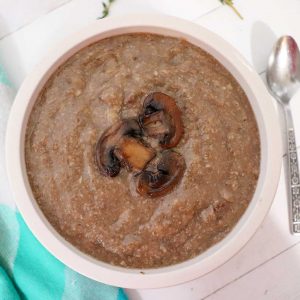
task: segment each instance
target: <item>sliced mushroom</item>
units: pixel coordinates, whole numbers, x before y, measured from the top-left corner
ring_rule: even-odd
[[[140,121],[145,132],[149,136],[158,138],[160,143],[161,147],[165,149],[175,147],[179,142],[184,133],[184,129],[181,117],[181,112],[173,98],[163,93],[159,92],[155,92],[148,95],[145,99],[143,105],[143,112],[140,117]]]
[[[172,191],[178,184],[181,180],[183,176],[186,166],[184,158],[179,153],[169,150],[162,152],[162,156],[157,165],[157,171],[144,170],[137,176],[136,189],[139,194],[143,196],[148,196],[153,198],[163,196]]]
[[[133,171],[139,171],[143,170],[148,163],[156,156],[156,151],[152,148],[147,146],[139,140],[130,137],[126,137],[121,139],[119,143],[116,145],[115,152],[116,157],[126,166],[128,170]]]
[[[120,171],[121,167],[121,163],[119,158],[114,153],[116,145],[117,145],[122,137],[128,136],[138,138],[142,137],[142,130],[137,120],[135,119],[126,119],[118,122],[109,128],[103,133],[98,142],[96,146],[95,159],[96,164],[99,170],[103,175],[113,177],[117,176]]]

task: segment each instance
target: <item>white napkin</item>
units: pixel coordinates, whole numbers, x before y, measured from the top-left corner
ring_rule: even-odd
[[[3,70],[0,64],[0,203],[5,203],[14,206],[14,204],[10,189],[6,172],[5,159],[5,140],[6,126],[11,105],[13,101],[15,94],[14,90],[10,85],[5,75]]]

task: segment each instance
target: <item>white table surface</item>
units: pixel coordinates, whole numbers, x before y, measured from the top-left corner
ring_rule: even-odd
[[[272,207],[265,220],[255,235],[242,250],[224,265],[203,277],[181,285],[162,289],[150,290],[126,290],[130,299],[142,300],[151,299],[194,300],[202,299],[215,300],[238,299],[249,300],[256,299],[289,300],[300,299],[300,237],[291,236],[288,230],[287,202],[284,175],[282,171],[279,187]],[[267,57],[276,38],[283,34],[290,34],[300,43],[300,0],[234,0],[236,6],[244,17],[243,22],[227,7],[221,5],[218,0],[116,0],[112,7],[111,16],[132,12],[149,12],[170,14],[188,19],[209,29],[220,35],[242,53],[264,80]],[[48,51],[52,47],[67,35],[81,28],[101,15],[101,1],[95,0],[86,1],[82,0],[0,0],[0,61],[5,67],[16,89],[20,86],[24,78]],[[291,101],[295,122],[298,150],[300,143],[300,93]]]

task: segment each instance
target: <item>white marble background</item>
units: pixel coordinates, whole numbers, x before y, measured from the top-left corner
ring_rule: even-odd
[[[300,299],[300,239],[290,235],[288,228],[287,199],[283,172],[282,172],[278,190],[270,212],[256,234],[238,254],[225,264],[204,277],[178,286],[153,290],[127,290],[130,299],[143,300],[165,299],[180,300],[196,300],[200,299],[215,300],[240,300],[264,299],[273,300],[293,300]],[[218,0],[116,0],[111,9],[111,16],[133,12],[146,12],[170,14],[190,20],[207,28],[220,35],[237,49],[249,62],[261,76],[263,80],[268,55],[276,38],[283,34],[293,35],[300,45],[300,0],[237,0],[233,2],[245,18],[242,22],[228,7],[222,6]],[[81,28],[101,15],[101,0],[0,0],[0,61],[5,67],[14,87],[18,89],[24,78],[47,53],[48,49],[52,47],[67,35]],[[297,134],[297,145],[300,146],[300,92],[292,100],[292,106]]]

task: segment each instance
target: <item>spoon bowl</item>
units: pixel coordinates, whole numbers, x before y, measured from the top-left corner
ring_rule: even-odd
[[[300,53],[296,41],[290,36],[283,36],[277,41],[269,58],[267,69],[267,81],[270,89],[272,93],[276,99],[282,102],[288,103],[293,96],[300,87]]]

